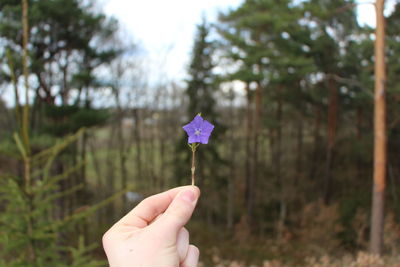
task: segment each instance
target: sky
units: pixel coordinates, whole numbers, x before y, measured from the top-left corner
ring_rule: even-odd
[[[196,25],[200,23],[203,16],[210,22],[216,21],[219,10],[225,10],[238,6],[242,0],[199,0],[195,1],[191,0],[99,0],[102,2],[103,10],[106,14],[113,16],[119,20],[124,31],[132,37],[134,42],[138,43],[145,50],[146,54],[148,69],[151,69],[155,76],[160,76],[153,72],[158,68],[159,74],[165,75],[170,79],[181,79],[185,77],[186,67],[188,63],[193,41]]]
[[[225,11],[231,8],[237,7],[243,0],[141,0],[99,0],[106,14],[113,16],[119,20],[124,31],[129,36],[144,49],[146,56],[146,62],[147,68],[152,70],[152,76],[161,77],[172,80],[177,80],[185,78],[188,63],[190,59],[190,53],[193,43],[196,26],[204,17],[210,22],[216,22],[219,11]],[[366,25],[375,26],[375,15],[374,8],[370,0],[359,0],[357,9],[359,22]],[[154,73],[155,69],[160,73]]]

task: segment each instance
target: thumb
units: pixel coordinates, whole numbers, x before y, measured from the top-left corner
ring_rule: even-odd
[[[178,193],[174,199],[160,219],[156,221],[152,225],[153,229],[157,229],[161,231],[165,234],[170,236],[173,240],[170,241],[174,242],[180,229],[188,222],[194,210],[198,200],[200,193],[199,187],[194,186],[188,186]]]

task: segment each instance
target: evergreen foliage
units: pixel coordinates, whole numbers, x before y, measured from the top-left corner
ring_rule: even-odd
[[[79,42],[78,36],[72,36],[71,44],[63,39],[63,31],[56,26],[77,34],[74,29],[62,23],[69,23],[62,20],[60,4],[64,4],[65,10],[82,15],[81,26],[83,31],[90,29],[86,23],[96,27],[105,18],[101,16],[89,16],[90,12],[86,14],[77,11],[89,11],[81,7],[77,1],[55,1],[45,2],[30,1],[31,7],[28,15],[28,0],[23,0],[21,4],[19,1],[6,1],[1,3],[0,15],[7,19],[0,26],[4,41],[7,45],[8,79],[14,86],[16,110],[16,130],[13,135],[15,144],[11,154],[17,158],[16,170],[9,174],[1,174],[0,185],[0,230],[1,266],[104,266],[106,262],[94,260],[90,254],[94,246],[86,246],[83,237],[79,236],[79,242],[67,238],[70,233],[77,232],[71,237],[78,237],[80,230],[87,224],[86,219],[98,209],[118,197],[121,193],[113,196],[94,205],[88,205],[84,208],[76,209],[76,194],[86,186],[84,178],[80,182],[78,174],[85,164],[84,158],[64,152],[69,148],[75,146],[85,138],[85,131],[81,126],[90,126],[102,123],[106,117],[105,113],[97,113],[87,105],[90,99],[86,99],[86,107],[68,106],[66,101],[68,95],[66,67],[64,65],[64,88],[58,91],[63,103],[62,107],[56,109],[51,89],[53,85],[52,74],[55,59],[67,51],[71,52],[75,49],[86,52],[86,66],[92,71],[96,64],[102,63],[98,59],[109,60],[112,53],[108,51],[97,51],[90,48],[91,31],[82,33],[80,48],[72,42]],[[53,134],[64,138],[55,140],[55,144],[49,147],[32,146],[31,120],[32,116],[29,95],[29,67],[36,75],[42,90],[49,90],[44,98],[52,110],[47,115],[57,121],[60,127],[52,127]],[[20,104],[18,80],[22,74],[24,81],[24,106]],[[43,36],[53,26],[59,41],[51,40],[56,35]],[[40,23],[43,15],[54,21],[52,24]],[[73,163],[69,165],[65,164],[65,155],[69,155]],[[29,28],[32,34],[32,46],[28,47]],[[40,102],[41,94],[37,93],[35,103]],[[44,70],[49,74],[48,78],[43,79]],[[28,48],[33,53],[29,62]],[[21,61],[22,65],[14,64],[16,59]],[[18,13],[22,13],[22,20],[18,18]],[[46,69],[46,64],[50,64],[50,69]],[[104,34],[108,29],[103,29]],[[61,162],[62,152],[64,157]],[[18,22],[22,21],[22,27]]]
[[[75,142],[84,132],[79,132],[63,139],[54,146],[31,157],[30,161],[32,168],[32,181],[28,183],[20,177],[6,176],[0,178],[0,204],[3,208],[0,217],[0,241],[2,266],[72,266],[104,266],[104,262],[95,261],[87,255],[93,247],[85,247],[81,238],[77,249],[68,244],[64,247],[60,241],[61,237],[73,230],[76,225],[82,223],[84,218],[92,214],[94,210],[109,202],[110,200],[92,207],[83,212],[76,213],[69,216],[58,217],[60,211],[56,204],[59,199],[72,194],[83,187],[81,183],[65,191],[60,191],[58,184],[72,175],[81,167],[81,163],[56,176],[52,175],[51,171],[54,160],[62,151]],[[69,252],[66,258],[64,253]]]

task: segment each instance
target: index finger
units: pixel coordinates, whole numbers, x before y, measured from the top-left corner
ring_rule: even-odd
[[[137,206],[116,223],[116,225],[123,225],[133,227],[142,228],[150,224],[156,217],[164,212],[168,208],[172,201],[179,192],[191,186],[182,186],[175,188],[169,190],[149,197],[140,202]]]

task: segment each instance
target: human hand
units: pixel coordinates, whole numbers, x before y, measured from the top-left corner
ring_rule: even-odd
[[[106,232],[103,237],[103,246],[111,267],[194,267],[198,265],[199,252],[198,248],[189,244],[189,233],[184,226],[189,220],[193,212],[200,194],[200,190],[195,186],[183,186],[149,197],[145,199]]]

